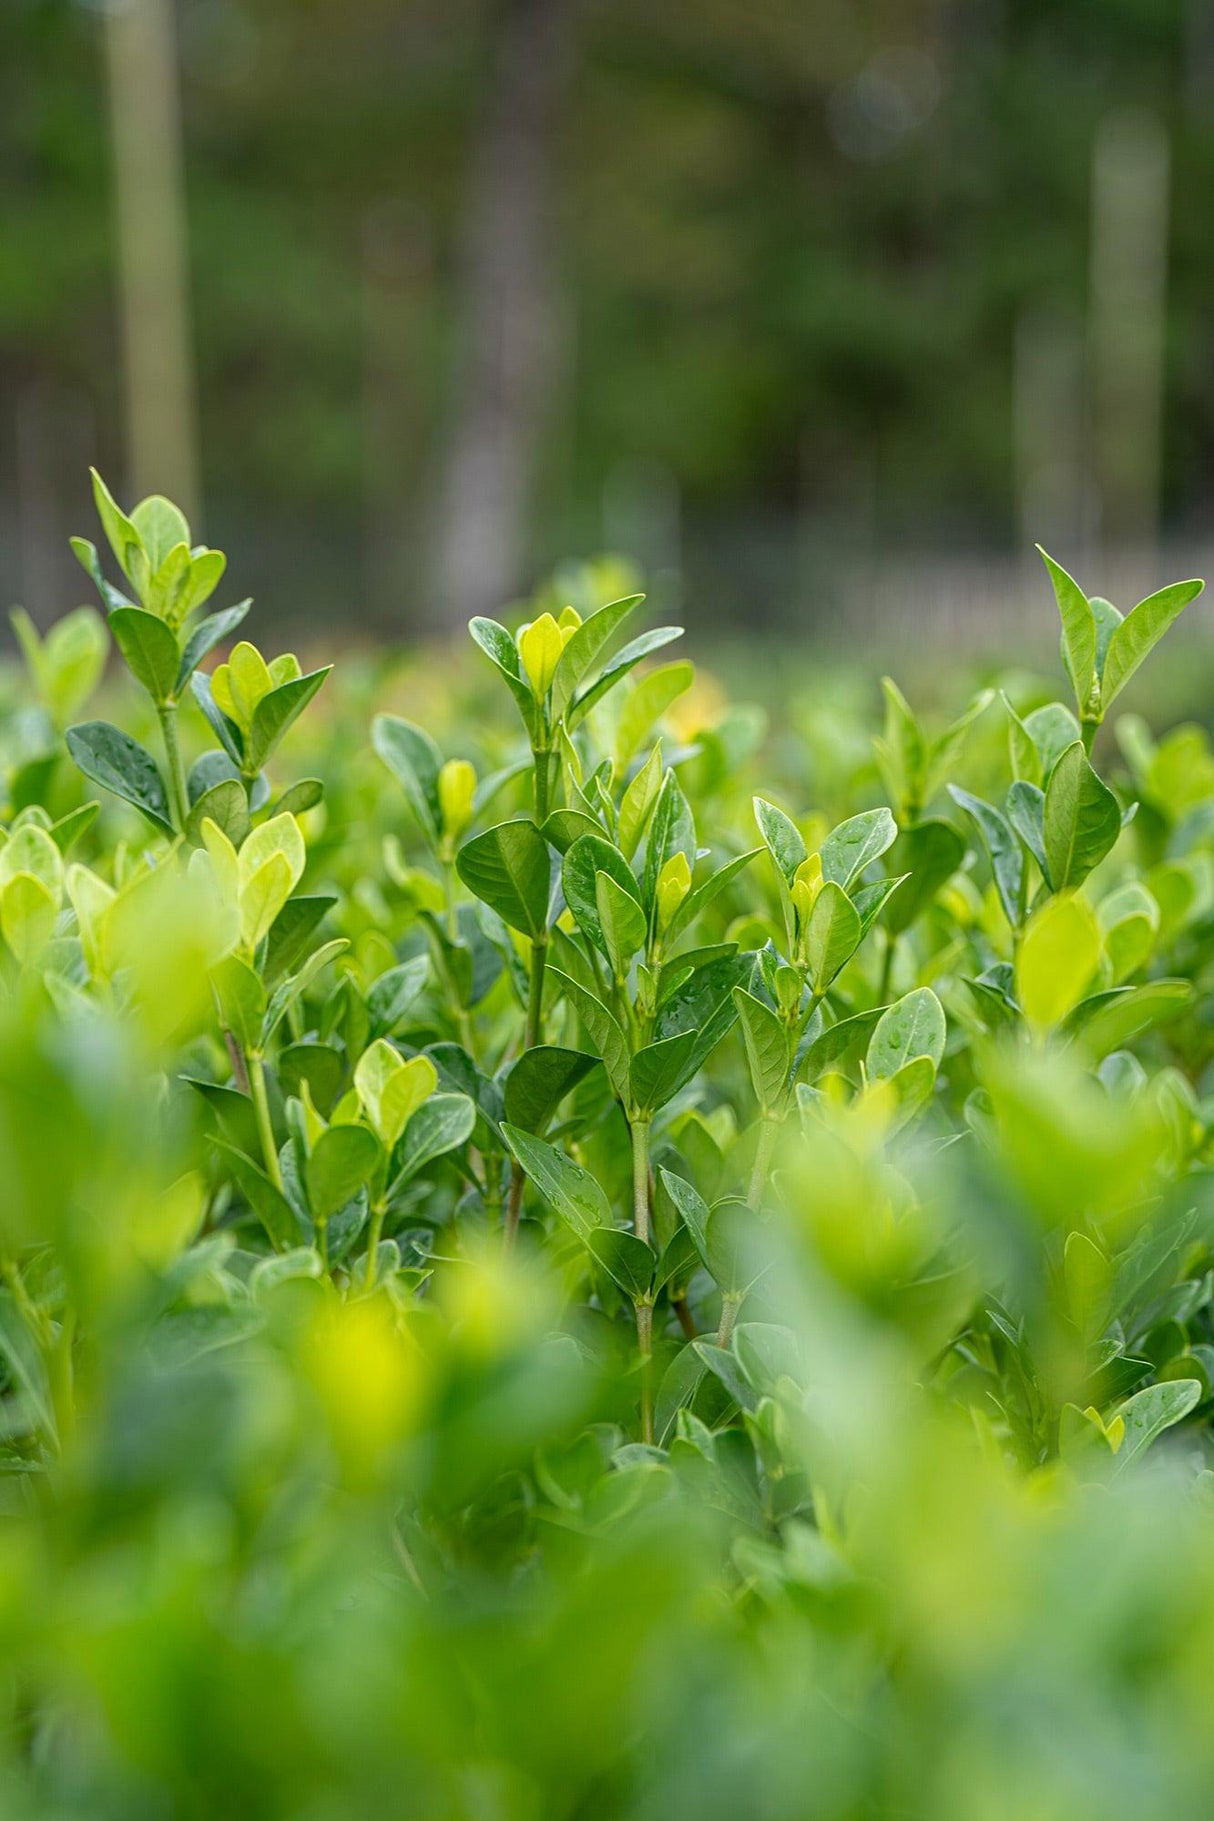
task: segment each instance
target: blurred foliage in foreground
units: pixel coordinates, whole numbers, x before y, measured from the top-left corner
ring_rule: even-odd
[[[73,614],[44,641],[22,626],[29,675],[4,698],[8,833],[0,852],[0,1240],[4,1434],[0,1449],[0,1800],[12,1821],[390,1817],[901,1817],[938,1821],[1200,1821],[1214,1770],[1207,1669],[1214,1603],[1210,971],[1214,952],[1214,755],[1193,728],[1155,740],[1131,713],[1100,734],[1106,710],[1198,585],[1163,590],[1124,619],[1054,569],[1073,708],[1041,685],[974,697],[951,724],[928,729],[891,684],[876,747],[866,711],[795,710],[774,731],[647,636],[609,655],[636,602],[606,573],[575,577],[518,632],[475,626],[499,673],[422,663],[333,679],[240,642],[205,676],[197,662],[237,630],[244,607],[201,617],[224,569],[164,500],[124,513],[97,483],[110,556],[79,542],[109,615]],[[115,698],[120,724],[81,721],[112,634],[146,699]]]

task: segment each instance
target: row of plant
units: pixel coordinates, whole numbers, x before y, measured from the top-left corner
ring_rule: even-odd
[[[572,578],[578,606],[542,595],[521,627],[472,622],[479,672],[434,662],[341,680],[239,639],[250,603],[211,611],[226,565],[160,497],[124,512],[94,477],[108,554],[74,543],[102,599],[40,635],[18,615],[27,678],[6,708],[9,813],[0,853],[3,1467],[0,1628],[6,1656],[3,1768],[14,1814],[299,1816],[418,1815],[1198,1815],[1210,1733],[1180,1701],[1214,1597],[1205,1464],[1214,1394],[1209,1166],[1214,760],[1197,728],[1153,738],[1112,706],[1201,584],[1166,587],[1123,616],[1049,559],[1069,701],[1016,680],[933,724],[887,679],[881,733],[797,713],[765,744],[762,715],[723,700],[594,568]],[[113,643],[140,693],[119,689],[117,721],[82,719]]]

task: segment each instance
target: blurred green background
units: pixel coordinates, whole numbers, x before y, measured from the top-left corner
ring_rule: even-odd
[[[193,507],[201,536],[230,550],[263,612],[387,637],[450,626],[517,595],[560,558],[608,549],[628,554],[694,627],[783,624],[869,641],[885,626],[982,646],[1040,616],[1040,582],[1028,602],[1026,553],[1039,538],[1113,597],[1202,565],[1214,490],[1214,11],[1206,0],[344,0],[5,0],[0,9],[0,601],[22,600],[43,623],[83,597],[65,542],[90,516],[83,466],[93,460],[125,494],[164,489]]]

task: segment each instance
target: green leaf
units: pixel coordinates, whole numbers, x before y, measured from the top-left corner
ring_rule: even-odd
[[[1069,1234],[1064,1247],[1064,1280],[1068,1310],[1086,1345],[1090,1344],[1103,1333],[1110,1308],[1113,1288],[1113,1273],[1108,1257],[1085,1233],[1075,1230]]]
[[[49,831],[61,853],[66,856],[79,838],[85,833],[95,820],[101,805],[94,800],[84,804],[53,823]]]
[[[231,759],[237,772],[241,772],[244,755],[244,740],[240,730],[228,719],[214,699],[210,676],[203,671],[195,671],[190,680],[191,692],[225,751]]]
[[[808,856],[808,851],[799,830],[785,812],[760,797],[754,797],[753,802],[754,812],[761,836],[786,883],[790,885],[798,868]]]
[[[238,779],[223,779],[203,792],[193,803],[187,820],[185,834],[194,845],[202,845],[201,827],[204,820],[211,819],[228,837],[235,847],[239,847],[251,828],[247,794],[243,785]]]
[[[868,1040],[887,1008],[878,1007],[855,1014],[830,1026],[811,1042],[806,1051],[802,1065],[807,1078],[811,1082],[827,1070],[857,1054],[867,1045]]]
[[[245,768],[249,771],[260,770],[290,727],[318,691],[330,673],[332,666],[326,666],[275,687],[257,703],[245,757]]]
[[[117,607],[134,604],[107,580],[102,571],[96,546],[89,540],[79,537],[71,537],[69,545],[81,566],[93,582],[108,613]]]
[[[730,859],[690,892],[671,920],[665,935],[665,942],[672,943],[705,910],[712,901],[730,885],[763,849],[757,848]]]
[[[627,1101],[630,1086],[628,1045],[623,1032],[613,1013],[589,990],[562,970],[549,966],[548,975],[576,1011],[603,1063],[616,1096]]]
[[[604,955],[609,954],[598,906],[598,877],[601,872],[612,879],[620,890],[635,901],[640,912],[640,890],[623,854],[601,835],[584,835],[575,840],[564,856],[561,875],[565,901],[581,929]]]
[[[948,789],[955,802],[971,819],[977,828],[988,856],[1000,901],[1012,929],[1018,928],[1023,910],[1024,863],[1022,850],[1012,828],[997,808],[955,785],[949,784]]]
[[[659,795],[663,776],[661,743],[657,742],[625,791],[620,807],[618,825],[619,846],[626,859],[631,860],[635,854]]]
[[[514,640],[507,630],[495,621],[482,617],[476,617],[469,622],[469,631],[474,641],[493,663],[506,682],[519,708],[526,728],[533,736],[538,730],[536,719],[536,704],[528,682],[522,676],[518,651]]]
[[[1062,754],[1051,773],[1045,796],[1044,815],[1044,843],[1050,884],[1056,892],[1079,885],[1114,846],[1121,829],[1120,809],[1115,796],[1099,778],[1088,761],[1081,741],[1075,742]]]
[[[822,873],[824,880],[833,882],[846,890],[868,865],[891,847],[897,838],[898,830],[890,809],[883,807],[861,813],[838,825],[824,841],[821,848]]]
[[[598,1058],[580,1051],[547,1045],[538,1045],[522,1053],[510,1068],[504,1087],[504,1110],[507,1121],[514,1126],[534,1134],[542,1133],[561,1101],[599,1062]]]
[[[1109,641],[1102,677],[1102,709],[1106,710],[1137,669],[1185,608],[1203,592],[1205,582],[1195,579],[1170,585],[1144,598],[1116,627]]]
[[[99,518],[116,560],[129,580],[134,581],[132,572],[142,552],[140,535],[132,521],[118,506],[96,469],[91,467],[94,498]]]
[[[1065,1029],[1067,1035],[1074,1035],[1076,1048],[1095,1063],[1113,1051],[1127,1047],[1151,1028],[1179,1015],[1194,1002],[1194,987],[1188,980],[1164,978],[1129,987],[1122,987],[1080,1002],[1069,1016]]]
[[[1058,1024],[1080,1001],[1099,964],[1101,949],[1099,930],[1090,908],[1077,896],[1052,897],[1030,918],[1018,948],[1015,966],[1016,999],[1030,1023],[1044,1030]]]
[[[398,780],[423,833],[433,848],[437,846],[442,830],[442,818],[439,800],[438,781],[443,762],[439,749],[425,731],[400,717],[380,714],[372,722],[372,743],[376,752]]]
[[[641,897],[644,905],[651,911],[654,905],[658,880],[666,862],[681,852],[693,868],[696,857],[696,833],[691,808],[674,772],[669,768],[665,774],[646,837]]]
[[[1005,801],[1007,819],[1036,862],[1044,880],[1049,884],[1049,873],[1045,850],[1044,829],[1045,795],[1039,787],[1025,780],[1018,780],[1011,785]]]
[[[649,1299],[653,1283],[656,1260],[651,1247],[634,1234],[619,1229],[603,1226],[590,1232],[586,1240],[588,1250],[623,1292],[634,1302],[643,1302]]]
[[[245,619],[252,605],[251,598],[206,617],[197,625],[186,642],[173,692],[178,695],[194,673],[202,659],[220,644],[226,641]]]
[[[369,1020],[369,1036],[371,1040],[392,1035],[425,987],[430,973],[429,956],[420,955],[387,970],[374,981],[365,994]]]
[[[501,1129],[508,1147],[543,1198],[586,1244],[595,1229],[611,1225],[611,1210],[604,1191],[591,1173],[545,1141],[506,1122]]]
[[[261,1036],[262,1046],[266,1044],[292,1005],[301,998],[311,984],[327,966],[348,948],[349,944],[346,938],[335,938],[324,944],[310,954],[297,972],[280,980],[268,1000]]]
[[[175,548],[185,546],[188,554],[190,536],[189,527],[185,515],[170,501],[162,495],[151,495],[135,506],[129,518],[141,538],[151,570],[155,576]]]
[[[921,1055],[904,1064],[890,1075],[873,1081],[867,1092],[873,1097],[879,1096],[886,1102],[887,1116],[885,1135],[887,1139],[905,1127],[927,1109],[933,1098],[936,1079],[936,1066],[930,1056]]]
[[[285,1252],[299,1245],[304,1238],[299,1219],[285,1196],[251,1158],[224,1140],[216,1139],[214,1145],[224,1158],[228,1169],[255,1215],[260,1221],[276,1251]]]
[[[132,606],[116,608],[109,616],[108,623],[128,668],[134,677],[159,706],[174,696],[181,659],[176,637],[164,620],[142,608]]]
[[[1198,1380],[1187,1378],[1169,1381],[1146,1387],[1127,1400],[1115,1414],[1125,1423],[1125,1435],[1116,1457],[1115,1472],[1120,1474],[1139,1458],[1163,1431],[1183,1420],[1201,1400],[1202,1388]]]
[[[260,1050],[263,1021],[266,1013],[266,995],[263,983],[256,971],[237,955],[231,955],[217,965],[212,976],[224,1028],[234,1035],[245,1050]]]
[[[307,894],[289,897],[276,919],[267,937],[262,973],[267,986],[272,986],[279,975],[295,968],[306,953],[310,939],[324,917],[336,904],[337,898],[330,894]]]
[[[567,728],[572,732],[596,703],[622,680],[643,659],[682,636],[683,628],[668,626],[650,630],[625,645],[604,668],[594,683],[581,693],[568,709],[565,718]]]
[[[906,1064],[920,1057],[928,1057],[935,1070],[943,1058],[946,1036],[945,1016],[937,996],[930,988],[919,988],[902,997],[884,1012],[874,1031],[868,1047],[866,1066],[869,1078],[875,1080],[888,1079]]]
[[[691,1183],[664,1168],[659,1168],[657,1175],[659,1188],[668,1195],[690,1234],[698,1252],[707,1266],[708,1227],[711,1210]]]
[[[772,1009],[739,985],[733,989],[733,999],[738,1011],[752,1084],[763,1114],[782,1109],[786,1096],[792,1060],[789,1031]]]
[[[575,631],[566,644],[557,665],[551,688],[552,713],[557,717],[561,717],[577,686],[596,662],[618,629],[645,599],[644,594],[638,593],[608,603],[590,616]]]
[[[813,990],[818,996],[824,993],[860,944],[862,933],[859,915],[841,887],[831,881],[821,888],[811,910],[806,931],[806,950]]]
[[[938,893],[963,863],[966,851],[965,841],[952,824],[942,819],[931,818],[918,822],[903,830],[890,853],[888,864],[895,875],[907,875],[885,914],[885,927],[892,936],[909,929],[935,900]]]
[[[682,660],[657,668],[645,675],[624,702],[616,728],[613,756],[617,772],[623,772],[634,754],[655,724],[678,698],[689,689],[694,679],[694,667],[690,661]]]
[[[1091,704],[1096,680],[1097,637],[1096,619],[1089,600],[1071,576],[1045,552],[1041,546],[1037,546],[1051,578],[1061,620],[1064,661],[1073,687],[1079,713],[1084,716]]]
[[[666,1104],[687,1082],[698,1066],[698,1032],[688,1031],[664,1038],[643,1047],[632,1057],[629,1072],[630,1099],[634,1108],[647,1117]]]
[[[80,770],[91,780],[140,810],[157,828],[170,835],[174,834],[164,782],[154,760],[144,747],[113,725],[101,720],[77,725],[67,731],[66,740],[71,755]]]
[[[615,976],[621,979],[626,973],[632,958],[645,943],[647,932],[647,919],[634,894],[620,886],[606,871],[597,873],[595,881],[597,912],[608,958]]]
[[[543,838],[563,856],[577,839],[588,835],[603,839],[604,834],[603,825],[583,810],[571,808],[561,808],[551,813],[542,824],[540,831]]]
[[[534,939],[541,937],[547,928],[551,878],[550,850],[532,821],[522,818],[495,826],[465,843],[457,855],[456,866],[461,880],[475,896],[492,908],[510,927]]]
[[[411,1117],[393,1155],[393,1179],[390,1192],[394,1195],[434,1160],[462,1146],[471,1135],[476,1122],[477,1108],[472,1099],[462,1093],[437,1093],[430,1096]]]
[[[6,1363],[12,1380],[20,1392],[36,1425],[53,1444],[57,1438],[57,1427],[53,1401],[42,1355],[37,1343],[11,1294],[0,1290],[0,1352]]]
[[[320,804],[324,797],[324,786],[321,780],[316,778],[303,778],[297,780],[283,791],[277,800],[274,809],[276,815],[288,813],[298,817]]]
[[[305,1173],[308,1202],[315,1220],[323,1224],[348,1204],[368,1181],[381,1160],[381,1147],[375,1135],[365,1127],[352,1124],[332,1125],[320,1135],[307,1159]]]

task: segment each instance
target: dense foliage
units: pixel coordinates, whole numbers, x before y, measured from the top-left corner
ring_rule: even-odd
[[[1209,1187],[1210,968],[1214,952],[1214,755],[1194,728],[1155,741],[1120,698],[1200,583],[1168,586],[1123,616],[1051,562],[1068,696],[982,693],[934,728],[886,681],[883,733],[814,716],[776,730],[700,681],[606,574],[584,573],[577,605],[541,598],[520,630],[476,620],[477,672],[424,663],[344,683],[238,640],[249,604],[209,611],[226,567],[163,498],[123,511],[96,480],[105,545],[75,544],[106,610],[78,609],[43,638],[19,620],[27,673],[5,704],[8,811],[0,861],[0,1224],[2,1769],[5,1817],[501,1817],[1133,1818],[1204,1817],[1214,1760],[1205,1674],[1214,1603],[1210,1420],[1214,1405],[1214,1206]],[[81,720],[113,640],[132,676],[110,720]]]

